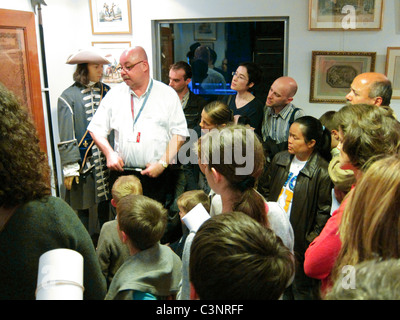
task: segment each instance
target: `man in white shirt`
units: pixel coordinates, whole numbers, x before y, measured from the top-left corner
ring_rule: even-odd
[[[178,95],[172,88],[150,77],[149,65],[146,52],[142,47],[133,47],[124,51],[120,58],[120,71],[124,82],[110,90],[107,99],[103,99],[96,114],[87,128],[96,144],[107,158],[107,167],[112,171],[111,184],[120,174],[135,174],[141,181],[144,194],[164,204],[168,185],[168,165],[174,161],[178,151],[188,135],[186,121]],[[107,136],[113,129],[115,134],[114,150],[107,141]]]

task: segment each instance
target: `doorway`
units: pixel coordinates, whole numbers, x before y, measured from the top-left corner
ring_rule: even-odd
[[[154,21],[154,29],[156,36],[155,46],[153,49],[154,55],[155,76],[163,82],[168,84],[168,73],[166,69],[168,64],[182,60],[191,64],[191,55],[193,55],[193,49],[201,45],[208,47],[214,59],[211,63],[212,68],[223,75],[226,82],[218,86],[200,89],[197,82],[192,80],[191,90],[209,100],[214,100],[223,95],[231,95],[236,93],[229,88],[233,73],[241,62],[251,61],[257,63],[263,71],[262,82],[252,94],[265,101],[269,88],[275,79],[283,75],[287,75],[287,69],[288,17],[270,18],[219,20],[203,20],[195,21],[191,20],[173,21]],[[164,37],[167,33],[170,37]]]

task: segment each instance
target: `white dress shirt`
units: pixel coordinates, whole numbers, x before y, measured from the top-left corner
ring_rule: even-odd
[[[158,161],[165,152],[169,141],[173,135],[179,135],[185,137],[189,136],[186,121],[179,98],[174,89],[159,81],[151,79],[148,87],[146,91],[139,99],[124,82],[112,88],[102,101],[96,113],[88,127],[88,130],[102,137],[107,137],[113,129],[115,136],[114,149],[123,160],[126,167],[136,167],[145,168],[146,164]],[[133,96],[133,101],[134,111],[132,115],[131,96]],[[141,109],[142,110],[134,126],[134,121],[138,115]],[[147,96],[147,101],[144,105]]]

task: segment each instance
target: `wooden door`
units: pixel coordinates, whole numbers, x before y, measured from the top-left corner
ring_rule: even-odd
[[[162,66],[161,75],[161,81],[167,84],[169,83],[169,70],[170,66],[174,63],[174,55],[173,36],[171,28],[161,27],[161,68]]]
[[[27,106],[31,112],[40,138],[40,146],[43,151],[47,153],[45,128],[42,98],[36,33],[35,26],[35,15],[31,12],[0,9],[0,81],[19,98],[22,104]]]

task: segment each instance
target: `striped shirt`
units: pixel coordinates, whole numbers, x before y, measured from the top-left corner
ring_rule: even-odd
[[[289,132],[289,122],[292,113],[295,107],[292,103],[288,103],[278,114],[275,114],[274,109],[270,107],[265,106],[264,119],[262,125],[262,133],[263,141],[266,141],[267,137],[269,137],[274,140],[278,143],[284,142],[288,140]],[[301,117],[306,115],[302,109],[298,109],[296,113],[294,119]]]

